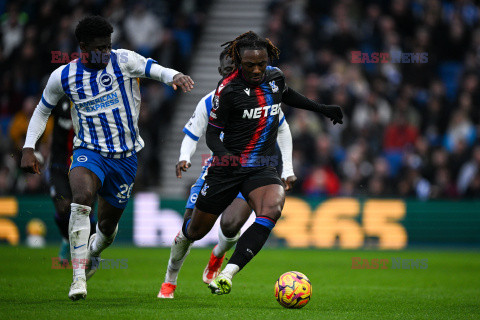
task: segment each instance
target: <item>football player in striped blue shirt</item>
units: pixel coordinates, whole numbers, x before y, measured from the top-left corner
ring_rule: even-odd
[[[160,81],[187,92],[193,89],[193,82],[190,77],[174,70],[160,66],[155,60],[146,58],[132,51],[120,49],[111,50],[111,35],[114,30],[107,20],[98,16],[90,16],[80,21],[76,27],[75,33],[84,59],[77,59],[56,69],[51,75],[38,105],[30,121],[22,156],[21,167],[29,173],[39,173],[39,164],[34,154],[35,144],[44,131],[45,126],[52,109],[65,93],[72,103],[71,113],[75,132],[73,158],[69,173],[70,186],[72,191],[71,215],[69,223],[69,236],[73,269],[73,280],[68,297],[73,300],[84,299],[87,293],[86,282],[94,273],[99,262],[100,253],[113,242],[117,232],[119,220],[130,197],[137,169],[137,154],[145,145],[139,134],[138,123],[140,100],[139,78],[148,78]],[[89,238],[90,226],[88,217],[97,194],[99,198],[98,205],[98,221],[96,233]]]

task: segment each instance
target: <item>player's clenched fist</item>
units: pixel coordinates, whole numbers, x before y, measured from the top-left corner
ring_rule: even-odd
[[[172,86],[174,90],[177,90],[177,87],[180,87],[184,92],[188,92],[192,90],[193,89],[194,81],[187,75],[182,74],[184,73],[178,73],[173,77],[173,81]]]
[[[180,161],[176,164],[176,174],[177,178],[182,178],[182,171],[185,172],[191,167],[191,163],[188,162],[184,160]]]
[[[290,191],[293,187],[296,181],[297,181],[297,177],[294,175],[288,177],[285,179],[286,178],[282,178],[282,182],[285,184],[285,191]]]
[[[333,123],[334,124],[338,123],[343,124],[343,115],[342,111],[340,107],[335,105],[323,105],[323,109],[322,107],[321,112],[324,116],[330,118]]]
[[[21,167],[22,170],[29,173],[36,173],[40,174],[40,163],[34,153],[34,149],[30,148],[24,148],[22,152]]]

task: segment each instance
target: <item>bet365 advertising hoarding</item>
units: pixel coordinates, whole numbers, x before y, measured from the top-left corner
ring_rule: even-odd
[[[277,223],[268,242],[268,246],[283,246],[299,248],[358,248],[403,249],[409,246],[424,245],[456,245],[480,247],[480,201],[424,201],[396,199],[368,199],[348,198],[314,199],[287,197],[281,218]],[[137,193],[131,200],[122,217],[116,242],[146,247],[169,246],[182,225],[185,201],[180,199],[164,199],[155,193]],[[47,243],[59,243],[60,236],[54,221],[54,208],[49,196],[36,196],[34,197],[10,197],[0,198],[0,242],[13,245],[26,244],[31,238],[42,239]],[[219,223],[217,222],[211,232],[203,239],[197,242],[196,246],[207,246],[216,242]],[[254,220],[253,213],[244,227],[243,232]]]

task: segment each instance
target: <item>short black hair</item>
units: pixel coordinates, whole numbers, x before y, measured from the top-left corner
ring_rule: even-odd
[[[75,35],[79,43],[80,42],[88,42],[98,37],[106,37],[110,36],[113,32],[113,28],[111,24],[104,18],[100,16],[89,16],[82,19],[77,25],[75,31]]]
[[[267,51],[268,57],[271,61],[279,58],[280,50],[267,38],[263,38],[259,36],[253,31],[249,31],[243,34],[242,34],[235,39],[225,43],[221,45],[226,47],[225,48],[237,67],[241,65],[241,50],[244,49],[254,49],[252,50],[264,49]]]
[[[228,50],[229,52],[228,48],[225,48],[221,53],[219,57],[220,62],[222,62],[222,61],[227,54],[228,56]]]

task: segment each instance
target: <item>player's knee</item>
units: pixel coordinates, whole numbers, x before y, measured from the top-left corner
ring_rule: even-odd
[[[259,215],[260,216],[265,216],[270,218],[276,221],[281,218],[281,209],[282,209],[280,205],[274,205],[272,206],[266,206],[262,207],[261,211]]]
[[[59,199],[61,200],[56,200],[56,203],[57,213],[62,216],[67,216],[70,214],[71,210],[71,205],[70,207],[71,201],[67,199]]]
[[[201,227],[199,225],[198,227],[193,225],[190,223],[187,228],[188,238],[193,241],[196,241],[202,239],[205,235],[205,234]]]
[[[94,199],[95,193],[93,192],[94,191],[89,189],[85,189],[80,192],[77,192],[77,193],[73,195],[73,203],[81,204],[82,205],[91,206],[94,201]]]
[[[191,217],[193,212],[193,209],[186,209],[184,215],[184,222],[188,221]]]
[[[236,236],[239,231],[241,227],[241,225],[232,220],[225,219],[225,220],[222,219],[220,223],[221,230],[225,237],[230,238],[232,238]]]

